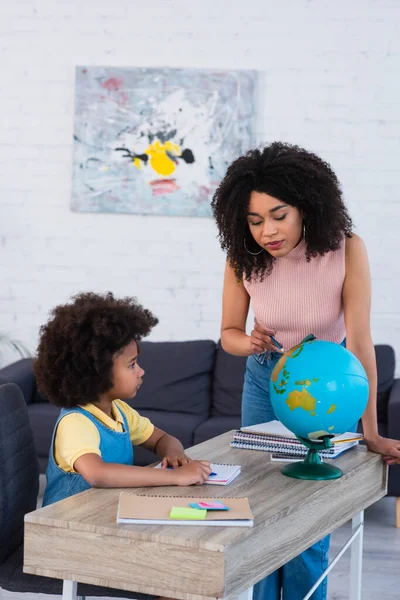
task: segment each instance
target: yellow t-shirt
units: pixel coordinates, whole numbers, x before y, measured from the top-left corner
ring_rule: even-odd
[[[72,413],[63,417],[57,427],[54,444],[54,455],[56,463],[61,469],[67,472],[75,472],[73,468],[75,461],[84,454],[93,453],[101,456],[100,447],[100,434],[94,423],[82,413]],[[118,432],[123,432],[123,420],[118,408],[122,411],[127,420],[132,445],[139,445],[146,441],[152,434],[154,430],[154,426],[148,418],[140,416],[138,412],[121,400],[115,400],[112,404],[112,419],[92,403],[80,407],[89,412],[106,426]]]

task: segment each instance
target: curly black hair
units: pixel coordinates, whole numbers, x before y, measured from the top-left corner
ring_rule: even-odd
[[[308,261],[313,257],[337,250],[344,236],[351,237],[352,231],[352,222],[342,198],[342,194],[339,182],[330,165],[314,154],[298,146],[280,142],[275,142],[262,149],[255,149],[234,161],[229,167],[225,176],[215,193],[211,204],[218,228],[221,246],[227,253],[228,260],[239,280],[244,276],[249,281],[253,275],[261,280],[271,273],[275,259],[266,251],[254,256],[245,250],[244,241],[251,250],[255,247],[247,222],[247,214],[251,191],[265,193],[297,208],[304,214],[305,226],[306,257]]]
[[[38,390],[51,402],[57,406],[70,407],[87,404],[97,400],[99,395],[111,389],[113,385],[112,369],[114,356],[132,341],[139,342],[141,338],[147,336],[159,320],[148,310],[144,309],[132,296],[117,300],[110,292],[103,295],[92,293],[80,293],[72,298],[72,302],[58,306],[52,310],[50,320],[40,330],[40,339],[34,367]]]

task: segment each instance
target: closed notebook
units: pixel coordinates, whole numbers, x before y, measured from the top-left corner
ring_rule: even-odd
[[[240,474],[241,470],[241,465],[236,465],[226,464],[210,463],[211,468],[212,472],[208,478],[204,483],[204,485],[228,485],[232,481]],[[157,464],[156,468],[161,468],[161,464]]]
[[[253,526],[253,515],[247,498],[218,498],[230,509],[226,511],[208,511],[204,520],[193,520],[189,519],[181,520],[173,519],[169,516],[173,507],[187,508],[193,503],[216,500],[216,498],[192,497],[175,497],[151,495],[139,495],[129,492],[121,492],[119,500],[117,523],[146,524],[154,524],[204,526]]]
[[[288,438],[292,440],[296,443],[300,443],[293,432],[288,429],[278,420],[275,420],[250,426],[242,427],[239,432],[274,438]],[[363,439],[363,435],[358,433],[350,432],[346,432],[342,434],[332,437],[331,440],[332,444],[346,443],[354,441],[358,442],[358,441]],[[317,439],[313,441],[320,441]]]
[[[240,433],[235,435],[230,445],[235,448],[249,450],[263,451],[268,452],[284,454],[295,454],[300,458],[306,455],[308,448],[299,442],[297,443],[291,443],[288,439],[272,440],[264,436],[255,436],[250,439],[245,437]],[[319,452],[320,457],[331,458],[336,458],[346,451],[353,447],[358,445],[358,441],[345,442],[347,443],[333,444],[329,449],[321,449]]]

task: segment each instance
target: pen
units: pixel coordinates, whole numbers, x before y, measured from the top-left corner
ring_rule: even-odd
[[[281,350],[283,350],[283,346],[272,336],[270,336],[272,341],[276,347],[277,347]]]

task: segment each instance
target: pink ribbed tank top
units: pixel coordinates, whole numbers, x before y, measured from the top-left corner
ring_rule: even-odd
[[[288,255],[275,260],[271,274],[262,281],[253,278],[250,282],[244,280],[244,286],[250,296],[254,314],[258,322],[265,327],[276,331],[276,339],[282,344],[284,349],[288,349],[299,343],[307,334],[314,334],[318,339],[341,343],[345,337],[345,329],[342,294],[345,275],[345,239],[337,251],[329,252],[322,256],[312,257],[310,263],[306,261],[305,254],[306,246],[303,239]]]

